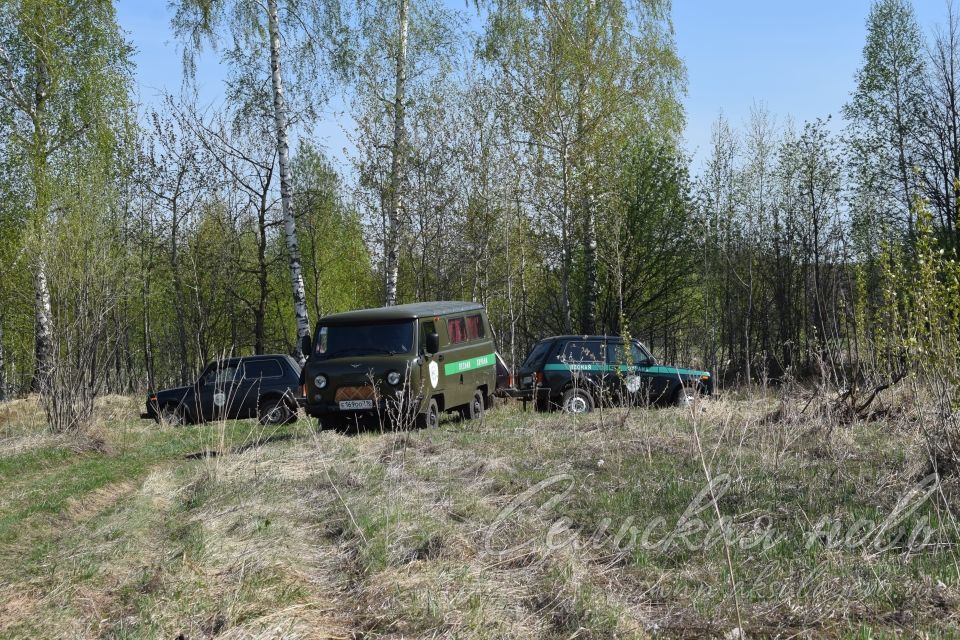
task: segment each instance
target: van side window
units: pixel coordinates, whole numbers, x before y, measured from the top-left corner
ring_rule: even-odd
[[[421,353],[425,353],[426,341],[426,337],[431,334],[436,332],[436,328],[433,320],[422,321],[421,325],[420,346]]]
[[[567,343],[560,359],[565,362],[584,363],[588,363],[603,362],[605,356],[602,342],[598,341],[571,341]]]
[[[472,340],[485,337],[483,322],[480,314],[466,316],[466,329],[467,339]]]
[[[447,325],[448,333],[451,344],[462,342],[467,340],[467,332],[464,318],[452,318],[447,320]]]

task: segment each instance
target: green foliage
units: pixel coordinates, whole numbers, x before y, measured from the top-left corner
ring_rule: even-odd
[[[237,123],[242,125],[244,120],[272,110],[273,98],[270,89],[269,38],[265,3],[249,0],[176,0],[170,3],[174,10],[172,26],[175,33],[186,45],[183,50],[183,66],[186,79],[195,79],[196,60],[205,47],[222,51],[223,60],[229,64],[227,99],[237,107]],[[292,113],[297,113],[309,120],[316,117],[317,109],[325,102],[331,86],[331,75],[342,74],[349,65],[349,36],[345,23],[345,9],[339,0],[279,0],[278,15],[283,42],[281,63],[290,87],[287,98]]]
[[[908,236],[912,231],[912,200],[919,186],[913,167],[922,161],[918,143],[926,105],[924,42],[911,4],[906,0],[878,0],[872,4],[867,21],[867,38],[863,51],[863,65],[856,74],[857,85],[849,103],[843,109],[848,120],[852,170],[856,178],[853,194],[862,231],[876,230],[879,224]]]
[[[882,366],[891,373],[907,367],[908,371],[928,380],[945,376],[952,389],[960,382],[960,369],[957,362],[960,357],[960,266],[944,248],[933,227],[931,213],[927,204],[918,198],[914,207],[916,219],[916,240],[913,256],[905,256],[903,252],[885,243],[881,254],[883,285],[882,305],[877,309],[878,343]]]
[[[605,294],[600,305],[604,328],[612,332],[628,331],[671,351],[698,308],[691,301],[691,293],[697,282],[696,247],[693,241],[691,211],[690,187],[685,161],[670,144],[643,135],[624,151],[623,169],[616,204],[601,220],[600,252],[603,257],[600,277]]]
[[[295,185],[295,204],[304,262],[304,270],[311,317],[319,318],[327,314],[367,306],[374,306],[379,296],[378,283],[372,271],[369,250],[364,242],[363,231],[359,215],[345,204],[340,177],[320,149],[304,142],[299,149],[293,166]]]

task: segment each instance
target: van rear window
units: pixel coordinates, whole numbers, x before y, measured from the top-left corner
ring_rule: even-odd
[[[467,339],[472,340],[485,337],[482,316],[478,314],[466,316],[466,327]]]
[[[451,344],[462,342],[468,339],[466,326],[464,318],[452,318],[447,320],[447,327],[449,338]]]

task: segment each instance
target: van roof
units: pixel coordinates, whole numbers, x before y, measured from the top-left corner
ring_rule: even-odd
[[[425,317],[441,316],[465,312],[483,310],[483,305],[473,302],[451,301],[434,301],[432,302],[423,302],[352,311],[328,315],[320,319],[318,324],[356,322],[370,322],[409,319],[414,319]]]

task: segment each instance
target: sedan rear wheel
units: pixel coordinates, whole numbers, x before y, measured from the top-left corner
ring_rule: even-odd
[[[169,404],[162,407],[160,414],[160,422],[165,425],[174,426],[183,426],[186,422],[182,409],[175,405]]]

